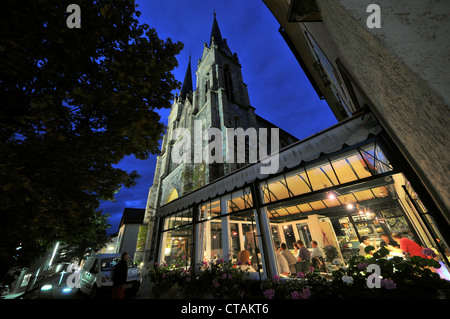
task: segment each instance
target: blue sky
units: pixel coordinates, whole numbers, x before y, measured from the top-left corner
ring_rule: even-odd
[[[189,53],[192,57],[193,81],[195,86],[195,73],[197,62],[203,51],[203,44],[209,41],[213,20],[213,14],[215,10],[222,37],[226,39],[232,52],[236,52],[241,63],[244,82],[247,84],[251,105],[256,108],[256,113],[288,132],[301,139],[305,138],[338,122],[335,118],[325,101],[320,100],[292,53],[278,31],[279,24],[261,0],[163,0],[138,0],[141,22],[155,28],[160,38],[170,38],[174,41],[184,42],[184,49],[177,57],[179,67],[173,71],[175,76],[182,83],[189,59]],[[124,208],[145,208],[149,189],[153,182],[153,176],[156,163],[156,155],[144,161],[136,160],[132,155],[123,159],[117,166],[127,171],[137,170],[141,177],[134,188],[124,188],[115,195],[116,202],[103,202],[99,208],[111,215],[109,234],[117,231]],[[170,109],[160,111],[161,121],[166,124]]]

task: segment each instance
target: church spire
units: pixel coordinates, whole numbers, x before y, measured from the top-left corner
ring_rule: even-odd
[[[185,76],[180,94],[180,100],[184,100],[186,97],[186,95],[193,92],[192,76],[191,67],[191,56],[189,56],[189,61],[187,69]]]
[[[214,13],[214,19],[212,28],[211,33],[210,42],[210,46],[211,46],[214,37],[214,43],[219,46],[221,46],[223,42],[219,27],[217,22],[216,15],[215,10]]]

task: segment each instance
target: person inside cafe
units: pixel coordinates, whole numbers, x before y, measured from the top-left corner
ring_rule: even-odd
[[[299,249],[297,257],[297,260],[299,264],[299,268],[296,270],[303,272],[308,270],[311,266],[311,254],[304,244],[303,241],[299,240],[297,242]]]
[[[286,259],[288,263],[289,267],[290,273],[296,273],[296,270],[295,265],[297,261],[297,258],[293,255],[291,251],[287,249],[287,245],[284,243],[282,243],[280,247],[279,251]]]
[[[243,250],[239,252],[238,259],[239,259],[238,266],[240,269],[244,271],[247,270],[250,272],[255,272],[255,270],[250,264],[250,256],[249,251],[245,250]]]
[[[389,251],[394,252],[401,252],[400,247],[400,245],[393,239],[388,235],[386,234],[381,234],[380,236],[382,241],[380,243],[380,248],[383,247],[387,248]]]
[[[311,240],[311,245],[313,249],[313,251],[311,255],[311,258],[317,257],[319,258],[323,258],[323,254],[321,250],[318,246],[318,245],[317,241],[313,240],[312,242]]]
[[[311,254],[311,266],[323,272],[326,272],[326,266],[324,261],[323,254],[321,250],[318,246],[318,242],[314,240],[310,242],[313,249],[313,251]]]
[[[369,255],[367,254],[369,253],[365,252],[365,248],[368,246],[370,246],[374,247],[374,250],[372,250],[369,254],[372,254],[375,249],[376,251],[377,249],[375,243],[374,243],[366,236],[362,236],[360,241],[359,250],[359,255],[364,256]]]
[[[277,263],[278,273],[285,276],[289,276],[290,275],[290,271],[287,259],[281,254],[280,249],[276,246],[278,245],[274,244],[275,251],[275,255],[277,260]]]
[[[427,257],[422,253],[423,249],[421,246],[412,240],[408,238],[404,237],[399,233],[394,233],[393,235],[392,233],[392,238],[400,245],[400,249],[405,253],[409,254],[411,257],[415,256],[419,256],[425,258]]]
[[[297,257],[297,261],[307,261],[311,260],[311,254],[307,248],[304,245],[303,241],[299,240],[297,242],[299,249]]]

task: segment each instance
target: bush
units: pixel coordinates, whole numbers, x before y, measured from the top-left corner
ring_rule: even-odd
[[[261,281],[249,280],[248,271],[242,270],[230,261],[225,261],[221,259],[205,263],[196,271],[192,268],[178,268],[173,264],[169,266],[165,264],[161,266],[157,265],[149,271],[149,277],[153,284],[153,297],[158,298],[176,297],[181,298],[255,298],[278,299],[329,299],[370,298],[450,298],[450,283],[439,276],[433,270],[441,266],[434,258],[424,258],[416,256],[403,258],[399,257],[385,258],[389,252],[386,248],[382,248],[371,255],[363,256],[356,255],[351,258],[346,267],[342,267],[326,276],[314,270],[303,273],[299,273],[288,279],[281,278],[277,276]],[[176,296],[169,296],[165,293],[171,289],[176,290]],[[369,245],[367,251],[374,250]]]

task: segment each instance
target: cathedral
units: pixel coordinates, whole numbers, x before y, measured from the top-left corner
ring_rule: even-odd
[[[145,219],[149,226],[145,251],[149,253],[151,242],[152,225],[151,220],[160,206],[212,182],[239,169],[249,163],[249,150],[252,146],[248,138],[244,140],[233,139],[234,151],[242,147],[246,155],[245,160],[238,161],[234,154],[234,161],[221,161],[210,163],[204,160],[178,163],[173,158],[173,150],[186,142],[186,137],[175,136],[175,130],[181,128],[189,132],[191,159],[196,157],[195,150],[207,147],[208,141],[196,135],[195,131],[199,129],[203,132],[209,128],[216,128],[224,132],[228,128],[257,129],[264,128],[269,129],[268,140],[271,140],[270,129],[276,126],[255,113],[255,109],[250,103],[247,87],[243,80],[241,68],[237,54],[232,52],[229,47],[226,39],[222,38],[215,12],[209,43],[205,42],[202,56],[198,61],[196,74],[196,89],[193,85],[191,61],[189,61],[180,93],[175,96],[168,120],[167,130],[163,138],[160,155],[158,156],[153,183],[148,196]],[[279,148],[286,147],[299,139],[278,128]],[[223,135],[223,145],[227,145],[227,136]],[[226,146],[221,154],[226,158]],[[136,258],[141,259],[138,251]],[[145,255],[144,260],[149,257]]]

